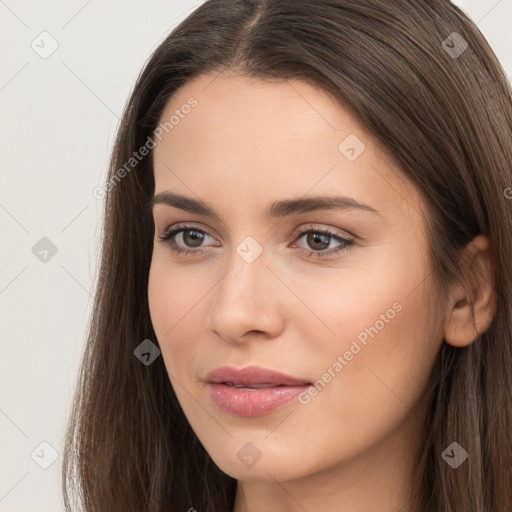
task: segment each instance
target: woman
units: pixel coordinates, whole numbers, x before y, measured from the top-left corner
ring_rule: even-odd
[[[336,510],[504,512],[512,509],[512,253],[511,220],[512,105],[510,87],[493,52],[474,24],[450,1],[318,0],[208,0],[187,17],[154,52],[139,78],[124,113],[103,194],[106,198],[103,249],[94,312],[68,431],[63,472],[66,507],[77,499],[88,511],[245,511]]]

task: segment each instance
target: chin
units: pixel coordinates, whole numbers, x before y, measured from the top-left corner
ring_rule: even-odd
[[[236,453],[233,458],[226,458],[226,454],[225,450],[219,457],[214,457],[210,455],[217,466],[225,473],[233,478],[242,481],[268,481],[270,482],[291,480],[307,476],[308,472],[306,467],[299,466],[296,461],[292,460],[279,454],[269,454],[261,453],[261,458],[251,460],[249,454],[251,451],[251,446],[247,446]]]

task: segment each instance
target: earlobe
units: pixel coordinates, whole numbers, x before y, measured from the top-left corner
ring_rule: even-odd
[[[449,308],[444,339],[449,344],[456,347],[463,347],[470,344],[489,328],[496,312],[497,302],[497,294],[493,284],[494,271],[489,239],[483,235],[478,235],[465,248],[462,260],[464,276],[469,286],[467,291],[461,283],[455,288],[448,306]]]

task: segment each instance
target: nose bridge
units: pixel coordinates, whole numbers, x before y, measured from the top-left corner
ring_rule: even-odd
[[[226,275],[226,282],[222,283],[224,291],[233,298],[238,294],[245,296],[257,291],[258,284],[265,285],[265,283],[271,273],[267,267],[268,261],[268,251],[265,251],[262,245],[253,236],[246,236],[243,240],[233,247],[228,263],[230,270],[228,275]]]
[[[217,297],[217,302],[227,303],[232,309],[250,304],[253,309],[259,301],[258,298],[266,295],[264,289],[269,277],[271,273],[267,267],[267,259],[263,252],[258,255],[255,254],[254,249],[243,242],[234,250],[228,263],[229,271],[219,285]]]
[[[262,331],[272,331],[276,325],[278,307],[273,303],[276,296],[273,292],[275,276],[267,267],[268,260],[262,246],[251,237],[247,237],[240,243],[233,250],[227,266],[227,271],[218,284],[211,307],[209,318],[209,328],[215,331],[225,339],[236,339],[242,336],[246,332],[253,330]]]

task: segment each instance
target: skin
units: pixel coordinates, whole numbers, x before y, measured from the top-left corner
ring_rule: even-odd
[[[161,119],[166,120],[193,95],[199,104],[160,140],[154,151],[155,194],[170,191],[206,202],[220,216],[219,220],[159,203],[154,206],[155,238],[148,288],[151,317],[170,379],[188,421],[218,467],[239,481],[234,511],[332,511],[361,512],[379,508],[380,512],[403,510],[411,492],[411,476],[425,410],[424,392],[430,371],[443,340],[460,347],[475,340],[471,306],[463,287],[455,287],[448,302],[440,306],[429,275],[428,246],[421,212],[425,207],[420,195],[385,149],[351,111],[321,90],[301,81],[260,81],[231,73],[199,76],[178,90],[168,103]],[[222,412],[210,398],[203,378],[209,371],[226,364],[241,367],[254,364],[315,382],[325,374],[358,336],[396,304],[402,306],[349,362],[306,405],[296,400],[275,412],[259,417],[239,417]],[[347,196],[369,205],[377,211],[331,209],[290,215],[279,219],[265,217],[264,212],[275,200],[335,194]],[[479,332],[486,331],[494,312],[487,239],[479,235],[471,246],[481,279],[474,278],[473,308]],[[183,249],[206,250],[201,254],[176,254],[160,238],[166,229],[182,222],[209,233],[195,246],[189,232],[176,235],[173,242]],[[318,241],[297,231],[310,227],[320,231],[328,229],[355,242],[349,249],[322,258],[308,253],[326,251],[344,245],[332,237]],[[366,145],[364,151],[352,162],[338,149],[341,142],[353,133]],[[264,251],[250,264],[237,254],[236,248],[250,235]],[[252,467],[245,467],[236,454],[250,441],[262,456]]]

